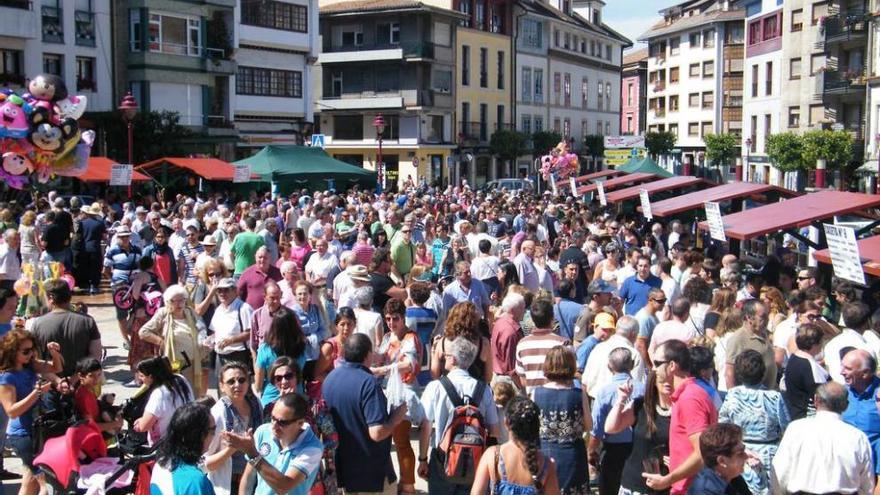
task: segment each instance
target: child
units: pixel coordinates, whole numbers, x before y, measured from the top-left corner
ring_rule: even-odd
[[[96,423],[102,432],[113,434],[117,433],[123,426],[122,418],[118,415],[114,417],[102,417],[101,409],[94,391],[104,380],[102,366],[97,359],[90,357],[79,360],[75,371],[80,381],[74,396],[74,406],[79,417]]]
[[[500,424],[504,424],[506,407],[510,400],[517,396],[517,391],[513,384],[505,380],[497,380],[492,386],[493,397],[498,410]],[[500,444],[508,441],[508,433],[506,428],[501,428],[501,433],[498,442]]]

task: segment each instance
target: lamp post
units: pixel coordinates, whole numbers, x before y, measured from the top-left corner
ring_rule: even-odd
[[[133,120],[138,111],[138,106],[137,102],[129,90],[122,100],[118,108],[122,115],[123,120],[126,122],[127,126],[128,163],[133,167]],[[132,195],[132,191],[131,184],[129,184],[128,189],[129,199]]]
[[[383,116],[380,114],[375,117],[372,125],[376,128],[378,144],[377,165],[377,191],[381,192],[383,188],[384,170],[382,159],[382,145],[383,135],[385,128],[385,122]]]
[[[815,187],[818,189],[825,189],[826,178],[825,176],[827,163],[825,159],[817,159],[815,175]]]
[[[743,181],[743,170],[744,166],[748,166],[750,161],[750,155],[751,147],[753,142],[750,137],[745,139],[746,151],[746,163],[738,165],[736,171],[736,181]]]

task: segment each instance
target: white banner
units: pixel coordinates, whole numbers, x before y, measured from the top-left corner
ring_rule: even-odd
[[[129,164],[112,164],[111,169],[110,186],[130,186],[132,181],[133,165]]]
[[[706,202],[704,205],[711,238],[723,242],[727,241],[726,235],[724,229],[719,203],[715,202]]]
[[[827,243],[830,253],[834,273],[836,277],[863,285],[865,285],[865,278],[854,228],[828,224],[823,224]]]
[[[245,164],[243,165],[235,165],[234,170],[233,183],[245,183],[250,182],[251,172],[250,165]]]
[[[646,189],[640,189],[640,193],[639,193],[641,205],[644,217],[649,221],[653,219],[650,202],[649,195]]]
[[[603,182],[599,181],[598,183],[597,181],[597,190],[599,198],[600,204],[600,205],[604,207],[607,206],[607,201],[604,188]]]
[[[569,179],[569,184],[571,188],[571,192],[573,196],[577,196],[577,187],[576,180],[574,176],[570,176]]]
[[[604,147],[608,149],[635,148],[645,148],[645,138],[642,136],[604,136]]]

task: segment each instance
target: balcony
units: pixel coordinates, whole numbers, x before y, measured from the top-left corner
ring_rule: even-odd
[[[820,45],[823,41],[825,45],[833,44],[854,42],[865,43],[867,40],[867,35],[870,28],[870,24],[871,16],[863,11],[851,11],[844,14],[835,15],[825,18],[820,29]]]
[[[324,51],[319,56],[319,62],[323,64],[328,63],[339,63],[356,61],[360,62],[386,60],[407,60],[411,61],[428,60],[433,60],[435,56],[435,44],[428,42],[412,42],[410,43],[388,43],[365,45],[345,45],[325,47]]]
[[[486,123],[482,122],[459,122],[459,141],[466,144],[471,144],[484,143],[488,141],[488,127]]]
[[[76,10],[75,13],[75,44],[80,46],[96,47],[95,24],[95,15],[93,12]]]
[[[168,70],[182,69],[192,71],[202,71],[215,74],[232,75],[236,72],[236,62],[228,59],[225,50],[218,48],[214,48],[164,42],[165,43],[153,42],[148,43],[148,50],[142,50],[141,43],[134,41],[130,43],[130,52],[128,59],[129,66],[149,65],[156,66],[164,66]]]
[[[816,95],[843,97],[864,97],[866,89],[866,79],[864,69],[856,71],[851,70],[839,71],[824,71],[816,73]]]
[[[741,107],[743,104],[743,96],[725,96],[723,102],[723,107]]]
[[[42,26],[42,39],[44,42],[59,43],[64,43],[64,37],[62,21],[63,17],[63,9],[46,6],[41,6]]]
[[[0,0],[0,33],[7,37],[30,39],[36,39],[39,35],[38,29],[39,23],[31,1],[13,0]]]

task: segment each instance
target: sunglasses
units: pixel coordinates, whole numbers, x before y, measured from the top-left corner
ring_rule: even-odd
[[[666,360],[654,360],[654,368],[658,368],[668,363],[670,361]]]
[[[284,380],[291,381],[294,379],[295,375],[293,372],[289,372],[281,375],[274,375],[272,379],[274,383],[279,383],[283,381]]]
[[[665,304],[667,300],[668,299],[664,298],[662,299],[654,299],[653,301],[660,304]]]
[[[813,314],[805,314],[805,316],[808,320],[812,321],[816,321],[820,319],[821,319],[821,315]]]
[[[800,281],[808,280],[812,277],[801,276],[798,276],[797,279]]]
[[[231,378],[225,381],[224,383],[228,386],[232,386],[236,384],[246,384],[248,381],[248,379],[244,377],[238,377],[236,378]]]
[[[271,415],[271,421],[273,424],[277,424],[282,427],[286,427],[291,425],[301,420],[303,418],[299,419],[286,419],[288,420],[277,418]]]

